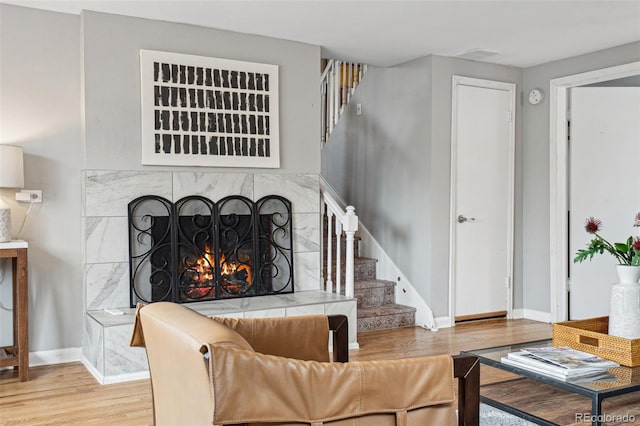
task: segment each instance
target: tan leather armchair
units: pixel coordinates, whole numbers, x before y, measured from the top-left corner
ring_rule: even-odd
[[[379,426],[394,425],[478,425],[479,370],[476,358],[466,356],[452,357],[447,355],[412,359],[342,363],[348,359],[346,316],[319,316],[255,319],[236,319],[208,318],[182,305],[164,302],[138,307],[131,346],[145,346],[149,363],[156,425],[328,425],[332,426],[355,425]],[[330,362],[328,345],[330,325],[334,330],[334,362]],[[454,390],[454,376],[459,378],[457,404]],[[456,421],[456,406],[460,409]]]

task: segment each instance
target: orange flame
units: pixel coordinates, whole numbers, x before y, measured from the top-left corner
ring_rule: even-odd
[[[215,271],[215,262],[209,248],[205,246],[205,254],[197,259],[193,268],[198,274],[198,279],[191,288],[184,292],[188,297],[195,298],[204,297],[211,291],[210,284],[214,279]],[[246,272],[246,279],[242,279],[248,286],[252,286],[252,275],[250,265],[246,264],[241,264],[234,262],[227,262],[225,256],[221,253],[220,257],[221,275],[223,279],[223,285],[229,290],[236,291],[241,289],[241,284],[229,282],[233,275],[241,271]]]

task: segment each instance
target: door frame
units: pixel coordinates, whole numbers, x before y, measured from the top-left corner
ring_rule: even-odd
[[[568,209],[568,177],[567,120],[567,110],[568,92],[570,88],[627,77],[640,74],[640,61],[635,61],[627,64],[605,68],[550,80],[550,146],[549,150],[550,172],[550,302],[550,322],[566,321],[568,317],[567,307],[568,267],[566,262],[569,242],[567,237],[568,227],[567,213]]]
[[[512,318],[513,313],[514,227],[515,165],[515,128],[516,106],[516,84],[512,83],[480,79],[453,75],[452,80],[451,147],[450,204],[450,234],[449,273],[449,316],[451,325],[455,327],[455,294],[456,229],[457,223],[456,218],[457,150],[458,143],[457,138],[457,106],[458,86],[470,86],[482,88],[502,90],[509,93],[509,110],[510,117],[509,126],[508,169],[509,181],[507,199],[507,216],[509,220],[507,224],[507,278],[509,282],[505,282],[506,295],[507,318]]]

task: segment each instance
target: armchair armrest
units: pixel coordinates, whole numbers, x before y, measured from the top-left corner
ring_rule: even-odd
[[[332,345],[333,343],[333,362],[349,362],[349,347],[348,324],[348,318],[344,315],[328,315],[329,328],[333,333]]]
[[[453,356],[454,368],[454,377],[458,378],[458,426],[475,426],[479,425],[480,381],[480,365],[477,357],[469,355],[458,355]]]

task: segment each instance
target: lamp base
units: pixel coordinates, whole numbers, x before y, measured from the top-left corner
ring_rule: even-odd
[[[0,242],[6,242],[11,241],[11,210],[8,208],[0,208]]]

